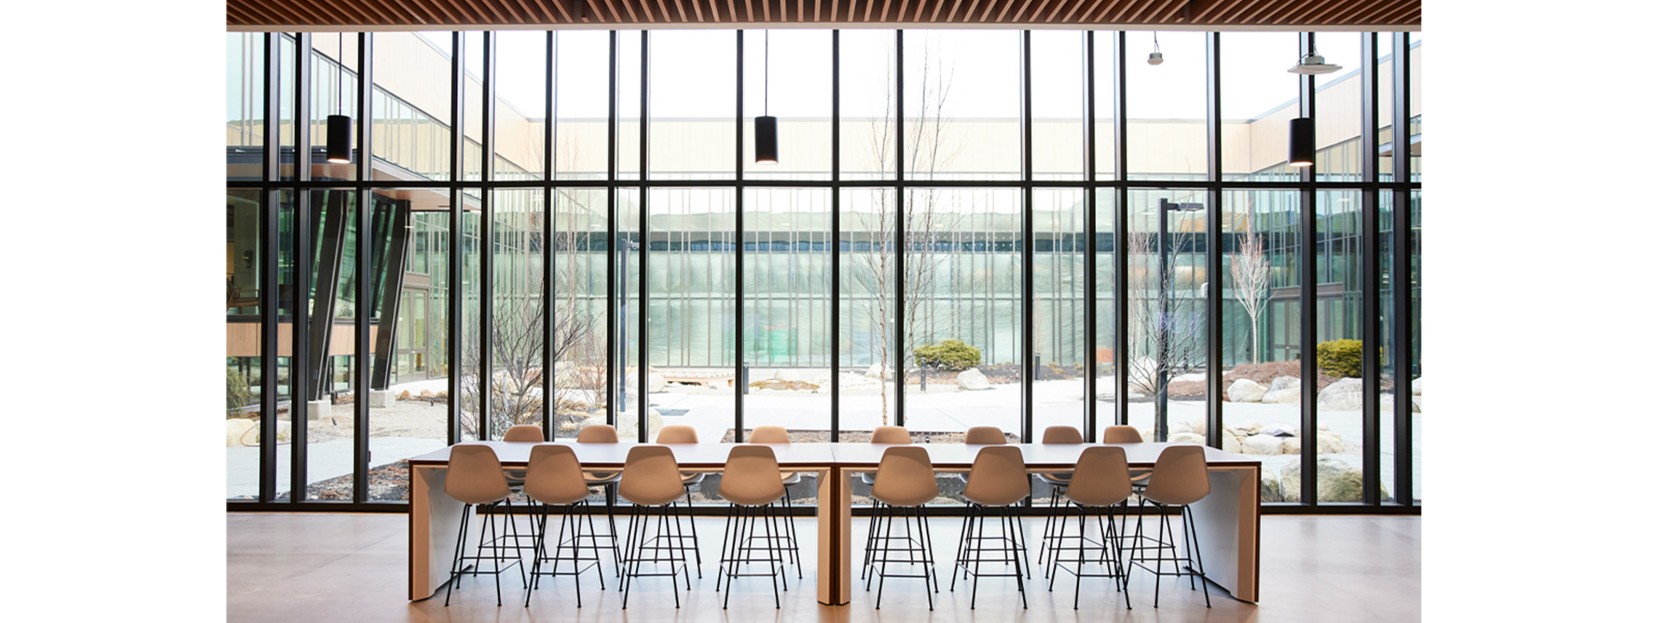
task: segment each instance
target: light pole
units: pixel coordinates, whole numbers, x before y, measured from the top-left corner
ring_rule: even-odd
[[[1162,442],[1168,440],[1168,367],[1169,333],[1172,325],[1168,305],[1169,264],[1167,214],[1171,212],[1203,211],[1203,203],[1192,203],[1172,202],[1160,197],[1157,218],[1157,231],[1159,262],[1157,299],[1158,303],[1158,316],[1156,324],[1156,338],[1157,354],[1155,377],[1156,390],[1155,405],[1155,441]]]
[[[633,241],[625,240],[620,240],[618,245],[621,252],[617,254],[619,266],[617,267],[620,283],[618,294],[619,315],[618,322],[618,344],[626,350],[628,324],[626,303],[628,291],[627,272],[627,262],[628,252],[637,250],[640,246]],[[626,411],[626,396],[628,389],[626,381],[617,387],[617,397],[618,407],[616,411],[619,415]],[[626,365],[622,365],[622,377],[626,379]],[[627,358],[627,353],[624,349],[622,356]],[[639,373],[644,373],[643,367]]]

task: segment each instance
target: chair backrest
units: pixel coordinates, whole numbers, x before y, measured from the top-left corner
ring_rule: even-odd
[[[631,448],[628,453],[617,490],[621,497],[637,505],[660,506],[675,501],[685,493],[678,467],[670,448],[660,445],[639,445]]]
[[[1115,505],[1129,498],[1132,490],[1126,454],[1121,446],[1093,446],[1085,449],[1081,455],[1066,490],[1065,496],[1083,505],[1098,507]]]
[[[445,482],[445,494],[466,504],[485,504],[503,499],[511,493],[510,488],[498,456],[490,446],[482,443],[465,443],[452,446]]]
[[[514,425],[505,432],[503,437],[503,441],[510,442],[542,442],[546,440],[539,425]]]
[[[1001,430],[996,427],[988,426],[976,426],[968,429],[965,435],[964,444],[991,445],[1007,444],[1007,439]]]
[[[1012,446],[987,446],[978,452],[972,465],[964,491],[964,497],[983,506],[1009,506],[1030,495],[1030,482],[1020,449]]]
[[[530,498],[548,504],[556,505],[573,504],[587,498],[589,491],[581,466],[573,450],[568,446],[556,444],[540,444],[532,448],[524,480],[523,492]]]
[[[1084,439],[1081,433],[1077,428],[1069,426],[1050,426],[1045,429],[1042,438],[1042,443],[1049,444],[1079,444],[1084,443]]]
[[[1174,505],[1186,505],[1197,501],[1208,495],[1209,489],[1208,471],[1203,446],[1182,444],[1167,446],[1160,454],[1156,460],[1143,496],[1153,501]]]
[[[579,430],[576,441],[580,443],[619,443],[619,438],[616,430],[612,425],[594,424],[583,427]]]
[[[751,443],[766,444],[787,444],[791,443],[790,437],[788,431],[782,426],[759,426],[752,430],[747,441]]]
[[[1132,426],[1124,425],[1115,425],[1106,427],[1103,431],[1102,443],[1142,443],[1143,439],[1138,429]]]
[[[909,444],[913,442],[907,429],[895,426],[879,426],[873,431],[870,442],[874,444]]]
[[[693,444],[698,443],[697,431],[689,425],[670,425],[662,427],[656,439],[656,443],[663,444]]]
[[[892,506],[911,507],[925,504],[938,496],[938,484],[933,467],[926,450],[921,446],[908,445],[886,448],[878,466],[871,493],[873,497]]]
[[[765,505],[779,500],[787,493],[779,475],[779,466],[772,448],[765,445],[742,444],[732,447],[719,486],[719,493],[721,497],[735,504],[750,506]]]

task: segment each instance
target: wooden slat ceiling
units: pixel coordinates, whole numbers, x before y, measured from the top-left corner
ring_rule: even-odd
[[[227,0],[227,22],[229,30],[326,29],[412,30],[469,27],[501,28],[731,25],[735,24],[916,25],[1059,27],[1074,25],[1205,29],[1416,30],[1421,26],[1422,0],[784,0]]]

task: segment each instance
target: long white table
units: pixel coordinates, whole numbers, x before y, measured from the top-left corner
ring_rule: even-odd
[[[1258,600],[1261,464],[1259,460],[1206,447],[1206,454],[1212,493],[1192,507],[1208,577],[1238,599],[1252,603]],[[887,445],[862,443],[804,443],[772,445],[781,467],[791,471],[818,473],[817,599],[822,605],[848,605],[851,595],[851,473],[874,470]],[[420,600],[432,596],[448,579],[447,559],[454,551],[463,504],[445,494],[443,485],[449,457],[448,448],[410,459],[409,550],[409,600]],[[1067,471],[1074,467],[1084,448],[1097,444],[1012,444],[1021,449],[1029,472]],[[682,470],[718,472],[723,469],[732,443],[669,444]],[[599,444],[557,442],[571,447],[585,469],[621,468],[633,443]],[[927,450],[937,471],[967,471],[981,446],[960,444],[918,444]],[[525,469],[533,443],[485,442],[493,446],[505,468]],[[1167,443],[1114,444],[1124,448],[1131,468],[1150,468]]]

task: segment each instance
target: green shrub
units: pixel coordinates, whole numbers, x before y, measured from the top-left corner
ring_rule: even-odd
[[[981,362],[981,351],[957,339],[948,339],[936,344],[920,347],[915,350],[916,359],[920,364],[942,369],[956,371],[978,366]]]
[[[234,414],[241,408],[254,402],[253,394],[243,375],[234,369],[227,368],[226,409],[228,414]]]
[[[1355,378],[1361,376],[1362,358],[1362,341],[1351,339],[1340,339],[1320,343],[1317,347],[1317,364],[1320,371],[1330,376],[1342,378]]]

